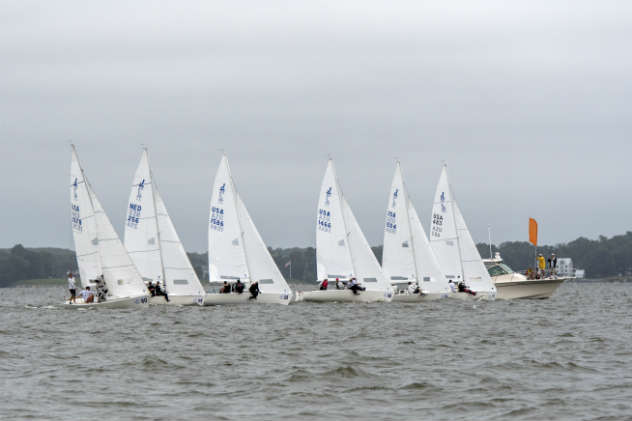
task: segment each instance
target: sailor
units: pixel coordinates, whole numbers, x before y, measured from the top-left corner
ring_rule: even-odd
[[[249,298],[250,299],[257,299],[257,297],[260,293],[259,287],[258,285],[258,281],[256,281],[252,283],[249,288],[249,291],[251,295]]]
[[[155,288],[154,281],[149,281],[147,287],[152,297],[156,296],[156,292]]]
[[[106,300],[108,290],[104,280],[103,275],[101,275],[96,281],[96,295],[98,299],[99,303]]]
[[[340,284],[339,278],[336,278],[335,285],[337,290],[344,289],[344,286]]]
[[[241,283],[240,279],[237,279],[235,286],[235,291],[239,294],[243,293],[244,289],[244,285],[245,284]]]
[[[557,258],[555,253],[552,253],[549,259],[549,268],[552,275],[555,275],[556,272]]]
[[[458,283],[458,290],[459,292],[463,292],[472,295],[476,295],[476,292],[472,290],[462,281]]]
[[[322,282],[320,286],[320,290],[327,290],[328,286],[328,280],[326,277]]]
[[[155,291],[155,295],[158,296],[164,296],[166,301],[169,302],[169,299],[165,289],[164,290],[161,286],[161,284],[159,280],[156,283]],[[157,278],[160,279],[159,277]]]
[[[90,286],[86,286],[84,290],[82,290],[80,294],[85,304],[86,303],[93,303],[94,301],[94,295],[92,291],[90,290]]]
[[[349,289],[351,289],[354,295],[357,295],[359,290],[360,290],[360,287],[355,277],[352,277],[350,283]]]
[[[224,285],[223,286],[220,290],[220,293],[229,293],[231,292],[231,288],[227,281],[224,281]]]
[[[538,267],[540,275],[540,277],[544,277],[546,267],[546,263],[545,259],[541,253],[539,253],[537,259]]]
[[[457,290],[456,286],[455,285],[452,280],[451,278],[448,283],[448,285],[450,288],[451,292],[455,293]]]
[[[68,278],[67,277],[68,283],[68,289],[70,293],[70,297],[69,302],[71,303],[75,303],[76,301],[76,288],[75,279],[73,274],[70,270],[67,274]]]
[[[416,287],[415,286],[412,282],[409,281],[408,284],[408,288],[407,290],[408,294],[415,294]]]

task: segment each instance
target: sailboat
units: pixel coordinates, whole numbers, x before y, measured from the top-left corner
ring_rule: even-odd
[[[318,205],[316,224],[317,272],[318,281],[328,280],[328,288],[315,291],[303,292],[304,301],[326,302],[330,301],[365,302],[390,301],[392,297],[392,288],[384,276],[380,266],[346,200],[343,195],[336,177],[333,161],[330,159],[322,182]],[[355,294],[352,290],[345,288],[354,278],[366,289]]]
[[[131,258],[145,282],[159,284],[161,289],[164,288],[169,301],[165,300],[165,295],[152,296],[149,304],[202,305],[206,293],[193,268],[177,233],[160,194],[149,163],[148,150],[144,148],[132,184],[127,213],[124,242]]]
[[[88,181],[80,164],[76,150],[73,144],[72,149],[70,189],[72,230],[81,282],[84,287],[89,286],[95,296],[94,303],[85,303],[79,298],[74,302],[67,301],[64,305],[69,308],[98,307],[116,308],[148,304],[148,291],[139,274]]]
[[[494,299],[496,295],[496,289],[478,251],[455,199],[448,180],[447,165],[444,164],[435,194],[431,222],[430,243],[441,268],[447,279],[457,285],[462,282],[477,295],[464,292],[450,295],[456,298],[473,298]]]
[[[228,289],[221,293],[208,293],[205,298],[205,305],[249,303],[268,303],[289,304],[292,297],[292,291],[271,256],[234,184],[227,157],[223,156],[215,177],[211,201],[208,235],[209,249],[209,280],[211,284],[218,287],[226,284]],[[256,281],[260,292],[254,299],[249,289]],[[239,292],[237,281],[243,286],[243,292]]]
[[[411,201],[403,179],[400,163],[397,161],[387,205],[384,233],[382,268],[384,274],[395,290],[393,301],[410,302],[437,299],[446,297],[452,292],[435,256],[431,248],[417,213]]]

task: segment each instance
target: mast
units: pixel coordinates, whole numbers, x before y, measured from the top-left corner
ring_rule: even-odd
[[[454,208],[455,201],[452,190],[451,185],[448,178],[448,187],[450,195],[452,217],[456,235],[457,246],[459,258],[459,261],[461,269],[462,281],[465,282],[465,272],[464,268],[462,255],[460,241],[460,237],[459,230],[457,226]],[[447,177],[447,164],[443,164],[446,171],[446,179]]]
[[[402,181],[402,189],[404,194],[405,206],[405,215],[407,222],[410,241],[410,245],[413,257],[413,262],[416,280],[419,286],[422,280],[420,276],[419,271],[417,264],[415,248],[415,243],[413,235],[409,211],[409,197],[401,171],[400,163],[401,162],[397,161],[397,167],[400,173],[400,177]]]
[[[350,234],[348,230],[347,222],[345,216],[345,211],[344,206],[346,202],[344,199],[337,177],[333,163],[333,159],[329,158],[329,161],[332,165],[332,170],[337,189],[336,188],[337,192],[341,206],[343,223],[345,230],[345,234],[346,248],[349,254],[351,262],[353,272],[351,277],[357,277],[357,272],[355,263],[348,238]]]
[[[167,294],[167,283],[164,264],[164,259],[163,254],[161,237],[160,232],[160,227],[158,221],[158,210],[157,206],[156,199],[157,188],[149,162],[148,151],[146,147],[143,147],[144,152],[146,155],[147,164],[150,178],[150,182],[152,189],[152,199],[154,208],[155,216],[155,222],[157,235],[158,247],[161,264],[161,270],[163,281],[163,288]]]
[[[239,215],[240,213],[239,206],[237,200],[238,194],[236,190],[234,181],[232,177],[232,173],[229,166],[228,160],[224,154],[224,159],[226,159],[226,165],[228,176],[233,192],[233,199],[237,215],[236,214],[237,218],[236,218],[239,229],[241,239],[240,243],[244,256],[246,267],[251,284],[254,280],[244,243],[244,239],[245,239],[240,217]]]
[[[96,212],[92,196],[91,188],[79,159],[76,149],[75,145],[71,143],[72,150],[79,166],[90,204],[92,211],[92,217],[94,220],[96,230],[95,235],[98,243],[99,241],[98,219],[96,217]],[[101,276],[103,276],[103,263],[101,253],[98,249],[98,244],[97,247],[97,253],[99,261]],[[88,285],[89,280],[87,279],[85,282],[84,286]],[[104,283],[106,282],[104,276],[103,278]],[[84,282],[82,279],[82,285]]]

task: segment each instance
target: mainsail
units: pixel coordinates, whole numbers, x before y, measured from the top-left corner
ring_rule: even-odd
[[[333,162],[330,158],[322,183],[318,207],[316,230],[317,262],[318,280],[327,278],[333,281],[337,278],[346,280],[355,277],[369,290],[384,291],[390,291],[391,287],[385,277],[375,256],[362,232],[356,219],[350,207],[342,193],[336,177]]]
[[[145,295],[147,291],[139,274],[90,185],[80,165],[76,151],[73,145],[72,150],[71,173],[71,196],[73,233],[75,240],[75,245],[82,284],[87,285],[91,281],[102,275],[112,297],[131,297]]]
[[[191,264],[159,192],[150,167],[148,153],[146,148],[143,153],[132,184],[125,228],[125,246],[143,278],[150,280],[163,279],[168,295],[193,296],[203,296],[205,292]]]
[[[434,200],[431,224],[430,243],[433,250],[446,277],[456,282],[463,280],[472,290],[486,292],[495,293],[495,287],[484,265],[451,190],[447,173],[447,166],[444,165],[437,187]]]
[[[388,280],[392,282],[403,281],[418,282],[423,292],[449,292],[447,280],[440,269],[439,264],[431,248],[416,211],[411,201],[404,182],[399,162],[397,162],[387,205],[385,225],[382,267]]]
[[[247,208],[236,190],[227,158],[223,156],[215,177],[211,200],[208,239],[209,243],[209,273],[211,282],[221,282],[239,279],[243,282],[252,281],[258,281],[261,293],[281,293],[285,295],[290,294],[290,288],[276,265],[251,218]]]

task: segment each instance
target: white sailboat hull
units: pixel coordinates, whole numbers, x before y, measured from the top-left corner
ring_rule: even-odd
[[[204,296],[184,295],[173,295],[169,294],[169,301],[167,302],[164,296],[154,296],[149,298],[149,304],[154,305],[178,305],[182,306],[193,305],[203,305],[204,301]]]
[[[420,302],[433,301],[442,299],[447,298],[453,294],[449,293],[427,293],[419,294],[402,293],[394,295],[392,301],[397,302],[409,303]]]
[[[515,299],[545,299],[550,297],[567,278],[547,278],[543,279],[508,281],[495,281],[495,285],[498,291],[497,296],[498,299],[508,300]]]
[[[126,308],[143,306],[147,306],[149,300],[149,296],[137,296],[133,297],[111,298],[104,302],[84,303],[81,298],[77,298],[76,303],[71,303],[67,300],[63,305],[64,308],[72,309],[89,308],[108,308],[112,309],[117,308]]]
[[[361,291],[355,294],[350,290],[346,289],[344,290],[325,290],[309,291],[303,292],[303,301],[310,302],[357,302],[366,303],[390,301],[390,298],[386,297],[384,291]]]
[[[250,299],[251,293],[245,292],[240,294],[236,293],[223,294],[221,293],[207,293],[204,300],[204,306],[217,305],[253,304],[277,304],[288,305],[290,302],[290,297],[288,294],[281,298],[281,294],[275,293],[260,293],[256,299]]]
[[[492,301],[496,299],[496,294],[487,292],[478,292],[474,295],[464,292],[457,292],[449,294],[449,298],[461,300],[466,301]]]

